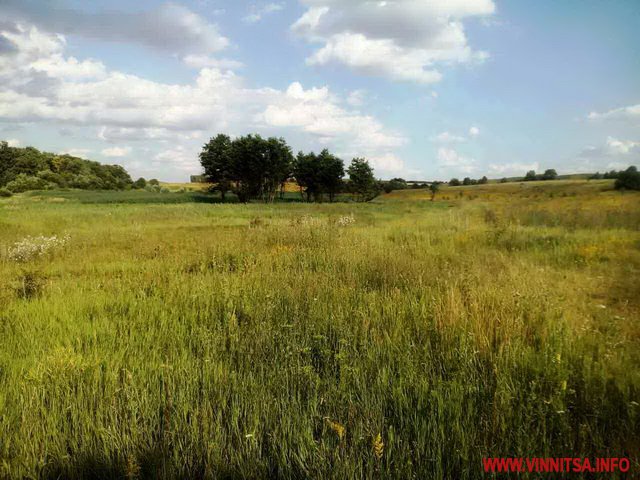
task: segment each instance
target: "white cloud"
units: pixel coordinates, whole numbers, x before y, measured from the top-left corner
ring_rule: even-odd
[[[455,149],[443,147],[439,147],[437,154],[438,164],[441,170],[447,169],[445,170],[452,172],[469,174],[477,170],[477,168],[475,159],[460,155]]]
[[[81,10],[56,8],[53,2],[36,2],[24,0],[4,0],[0,5],[0,15],[3,19],[36,25],[40,29],[68,34],[78,35],[95,40],[136,43],[159,50],[180,54],[201,53],[208,54],[222,50],[229,45],[229,40],[219,33],[216,25],[210,23],[203,17],[180,5],[173,3],[165,3],[152,10],[132,12],[126,12],[109,9],[93,13]]]
[[[466,142],[473,139],[479,135],[480,131],[478,127],[473,126],[469,128],[468,137],[463,135],[458,135],[451,133],[448,131],[444,131],[432,138],[432,141],[443,144],[460,143]]]
[[[16,139],[7,139],[6,141],[9,146],[12,147],[19,147],[21,144],[20,140]]]
[[[262,20],[265,16],[275,12],[280,11],[284,9],[284,3],[269,3],[260,7],[255,5],[250,8],[251,12],[243,18],[243,22],[251,24],[256,23]]]
[[[515,162],[514,163],[498,164],[490,164],[489,169],[490,173],[497,175],[506,176],[524,176],[528,171],[532,170],[536,171],[540,170],[540,166],[538,162],[528,164]]]
[[[304,89],[300,83],[294,82],[288,88],[285,94],[277,97],[275,102],[270,103],[256,119],[270,126],[281,127],[295,127],[331,143],[346,156],[365,156],[371,159],[375,166],[385,170],[391,167],[396,170],[401,161],[392,157],[392,150],[405,144],[407,139],[396,132],[386,130],[375,118],[350,111],[339,105],[338,98],[332,95],[327,87]]]
[[[221,58],[217,58],[207,55],[197,55],[193,54],[183,57],[183,62],[188,66],[196,69],[207,68],[205,67],[233,70],[238,69],[244,66],[241,62],[231,59]]]
[[[578,159],[581,167],[588,168],[591,170],[595,170],[603,168],[620,168],[628,166],[632,163],[640,161],[640,142],[629,140],[622,140],[609,136],[603,144],[598,146],[588,146],[580,152]]]
[[[468,139],[465,136],[455,135],[447,131],[446,131],[437,135],[433,140],[439,143],[459,143],[464,142]]]
[[[60,155],[67,154],[76,157],[81,158],[85,158],[91,153],[91,149],[79,148],[70,148],[60,151]]]
[[[111,147],[101,150],[101,154],[107,157],[123,157],[129,155],[131,152],[131,147]]]
[[[605,120],[609,119],[614,120],[627,120],[636,123],[640,123],[640,104],[634,105],[610,110],[602,113],[592,112],[588,115],[588,119],[593,120]]]
[[[350,92],[347,98],[347,102],[350,106],[357,107],[364,105],[366,99],[367,91],[360,89]]]
[[[366,74],[385,76],[392,79],[427,84],[438,82],[442,77],[437,66],[482,61],[489,55],[485,52],[475,51],[469,46],[462,21],[468,17],[490,15],[494,13],[495,6],[492,0],[437,0],[433,1],[411,0],[380,1],[360,0],[340,1],[336,0],[300,0],[309,9],[291,26],[294,32],[311,42],[324,44],[306,60],[310,65],[325,65],[331,63],[339,63]]]
[[[198,171],[197,154],[203,136],[222,131],[234,134],[243,134],[252,131],[293,137],[298,146],[317,148],[318,143],[344,155],[365,156],[382,169],[395,171],[402,163],[394,151],[408,141],[403,135],[387,129],[374,117],[352,109],[346,100],[331,93],[328,87],[305,89],[296,81],[285,91],[268,88],[247,88],[242,77],[231,70],[209,67],[200,69],[194,81],[186,84],[167,84],[104,68],[89,75],[79,75],[77,71],[45,69],[38,71],[32,65],[49,65],[54,61],[75,65],[65,54],[65,42],[63,37],[41,31],[34,27],[22,27],[9,31],[0,26],[0,35],[5,39],[7,32],[12,33],[11,45],[14,50],[8,63],[0,64],[0,119],[12,123],[37,122],[52,124],[57,128],[92,127],[95,132],[95,141],[113,143],[110,147],[96,149],[106,156],[125,156],[130,152],[121,147],[122,143],[137,142],[136,151],[143,152],[147,145],[153,150],[146,156],[168,175],[175,171],[182,176],[187,167]],[[171,143],[172,153],[153,158],[159,146]],[[127,163],[126,156],[124,162],[141,170],[149,168],[137,160]]]

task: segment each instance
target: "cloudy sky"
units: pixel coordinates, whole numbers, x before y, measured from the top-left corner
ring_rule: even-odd
[[[254,132],[285,137],[295,151],[328,148],[349,161],[354,155],[369,158],[381,178],[436,179],[486,175],[493,178],[524,174],[527,169],[555,168],[560,172],[601,171],[640,163],[640,4],[639,0],[385,0],[281,0],[260,2],[237,0],[192,0],[178,1],[0,0],[0,138],[14,144],[124,165],[133,175],[180,181],[199,171],[197,154],[205,140],[220,132],[238,135]]]

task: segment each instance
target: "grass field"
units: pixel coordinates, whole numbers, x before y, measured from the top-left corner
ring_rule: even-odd
[[[577,180],[443,188],[432,203],[428,190],[398,191],[367,203],[245,205],[210,203],[204,193],[94,192],[45,192],[0,200],[0,478],[484,478],[481,457],[629,457],[636,475],[640,469],[640,193],[612,191],[610,182]]]

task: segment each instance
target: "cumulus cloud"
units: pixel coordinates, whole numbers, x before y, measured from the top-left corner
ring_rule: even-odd
[[[588,115],[588,119],[593,120],[605,120],[609,119],[614,120],[624,120],[636,123],[640,123],[640,104],[613,109],[605,112],[592,112]]]
[[[366,74],[378,75],[397,80],[428,84],[438,82],[443,77],[437,66],[482,61],[489,55],[485,52],[475,51],[469,46],[462,22],[467,18],[494,14],[495,6],[492,0],[437,0],[428,2],[420,0],[390,0],[386,1],[356,0],[300,0],[308,9],[291,27],[295,33],[313,43],[322,43],[321,47],[307,59],[307,63],[313,65],[325,65],[331,63],[339,63]]]
[[[462,135],[457,135],[452,133],[448,131],[444,131],[432,138],[432,141],[443,144],[460,143],[466,142],[480,135],[480,131],[478,127],[473,126],[469,128],[468,136]]]
[[[243,22],[251,24],[256,23],[262,20],[265,16],[284,9],[284,3],[269,3],[262,6],[253,5],[250,9],[250,13],[243,18]]]
[[[141,152],[148,146],[171,143],[171,150],[156,155],[153,151],[144,157],[166,172],[199,171],[197,155],[203,136],[221,131],[239,134],[255,131],[289,136],[292,132],[300,147],[321,144],[344,156],[366,156],[383,171],[396,171],[402,167],[402,162],[394,150],[407,142],[403,135],[387,129],[375,118],[353,109],[345,99],[331,93],[328,87],[305,88],[298,82],[292,83],[286,91],[269,88],[250,88],[233,70],[210,67],[201,68],[193,82],[182,84],[163,83],[108,69],[98,61],[71,60],[65,53],[66,43],[63,36],[42,31],[36,27],[15,25],[11,28],[0,25],[0,36],[13,46],[11,54],[0,57],[0,119],[12,123],[37,122],[53,124],[58,128],[90,127],[95,133],[95,141],[112,143],[111,147],[97,148],[104,156],[123,157],[126,165],[139,165],[139,171],[150,166],[126,162],[132,149],[121,147],[123,143],[137,142],[136,151]],[[51,68],[57,62],[65,68]]]
[[[107,157],[125,157],[131,153],[131,147],[112,147],[101,150],[101,154]]]
[[[134,43],[160,50],[178,54],[208,54],[222,50],[229,45],[228,39],[219,33],[217,26],[185,7],[174,3],[165,3],[152,10],[133,12],[125,12],[113,10],[106,10],[95,12],[82,11],[70,8],[57,8],[53,2],[45,2],[33,0],[4,0],[0,5],[0,13],[5,19],[34,25],[42,29],[69,35],[77,35],[95,40]]]
[[[350,111],[341,106],[337,97],[332,95],[327,87],[304,89],[300,83],[294,82],[288,88],[284,95],[276,97],[277,102],[271,103],[256,119],[270,126],[283,127],[296,127],[321,139],[325,143],[329,142],[334,145],[346,156],[368,156],[375,166],[384,170],[396,171],[402,169],[402,162],[391,151],[405,144],[407,140],[404,136],[384,128],[382,124],[373,117]]]
[[[579,160],[581,165],[590,169],[607,168],[622,168],[628,166],[632,163],[640,162],[640,142],[629,140],[622,140],[609,136],[603,144],[596,146],[588,146],[579,153]]]
[[[439,148],[437,153],[438,165],[441,170],[446,170],[451,172],[469,174],[477,170],[477,163],[475,159],[460,155],[455,149],[444,147]]]
[[[514,163],[498,164],[489,164],[489,172],[495,175],[506,176],[524,176],[528,171],[532,170],[536,171],[540,170],[540,165],[538,162],[528,163],[524,163],[512,162]]]

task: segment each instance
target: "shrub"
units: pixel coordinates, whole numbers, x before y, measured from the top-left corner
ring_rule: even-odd
[[[10,197],[12,196],[12,192],[6,188],[2,187],[1,189],[0,187],[0,197]]]
[[[452,186],[460,186],[461,183],[459,179],[455,178],[453,178],[449,181],[449,185]]]
[[[29,299],[38,297],[42,294],[46,281],[46,277],[41,273],[37,271],[24,271],[19,277],[15,291],[17,296],[22,299]]]
[[[640,190],[640,173],[636,166],[631,166],[626,170],[618,173],[618,177],[615,183],[615,189],[621,189]]]
[[[16,176],[14,180],[10,182],[6,185],[6,189],[14,193],[20,193],[31,190],[42,190],[50,187],[52,184],[39,177],[31,176],[21,173]]]

